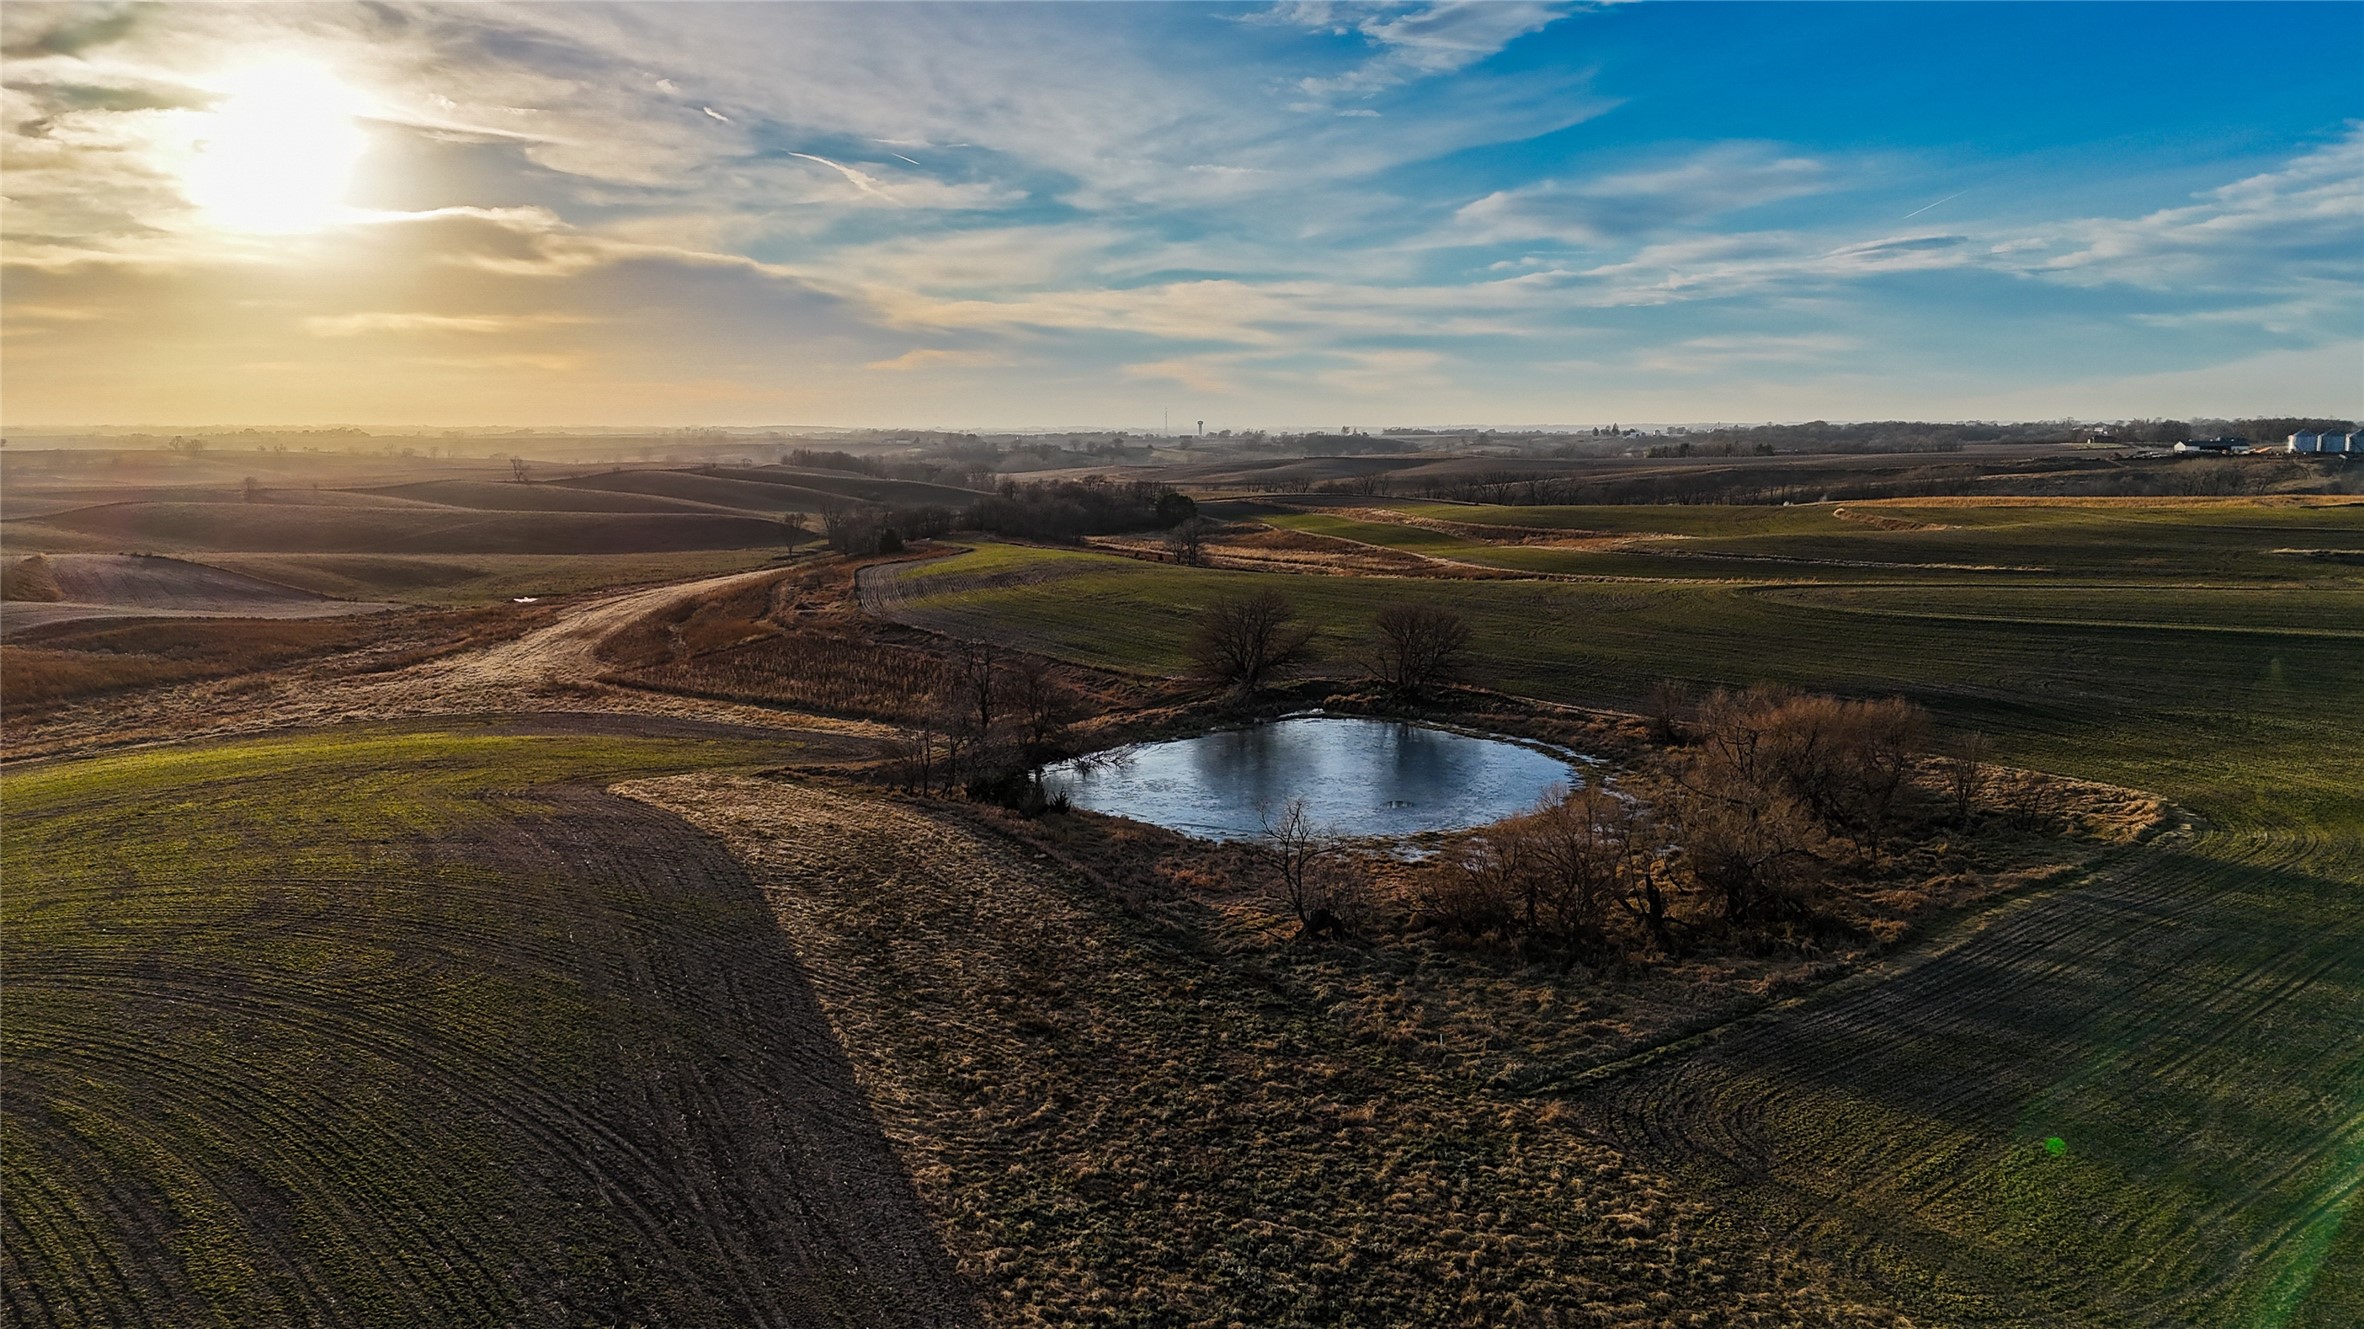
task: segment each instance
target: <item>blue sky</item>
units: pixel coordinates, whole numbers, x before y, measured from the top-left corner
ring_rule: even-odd
[[[8,7],[7,421],[78,422],[1154,425],[1164,412],[1215,427],[2364,412],[2364,4],[647,5]],[[267,207],[227,209],[201,186],[239,133],[255,138]],[[352,161],[298,126],[351,122]],[[334,173],[335,203],[304,192]]]

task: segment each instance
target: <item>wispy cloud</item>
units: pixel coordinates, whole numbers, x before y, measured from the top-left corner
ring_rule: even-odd
[[[579,325],[593,320],[580,314],[492,314],[452,315],[428,313],[378,311],[305,318],[304,327],[317,337],[353,337],[377,334],[405,335],[420,334],[464,334],[476,336],[511,334],[564,325]]]
[[[1321,0],[1277,4],[1249,21],[1362,38],[1374,53],[1343,74],[1300,78],[1296,87],[1315,98],[1366,97],[1415,80],[1452,74],[1496,54],[1521,37],[1537,32],[1566,16],[1574,6],[1517,0],[1457,0],[1413,6],[1331,3]]]
[[[1455,217],[1473,239],[1552,239],[1589,244],[1636,237],[1829,188],[1833,172],[1821,161],[1761,144],[1725,144],[1695,152],[1677,161],[1584,178],[1547,180],[1491,193],[1462,207]]]
[[[998,363],[1003,358],[994,352],[938,348],[915,348],[897,356],[868,363],[863,367],[875,371],[905,373],[921,369],[983,366]]]

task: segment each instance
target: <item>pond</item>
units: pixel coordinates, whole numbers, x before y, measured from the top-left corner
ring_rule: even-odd
[[[1485,825],[1533,806],[1549,788],[1583,783],[1571,761],[1529,745],[1392,720],[1309,715],[1122,749],[1052,766],[1045,771],[1046,792],[1065,795],[1076,808],[1131,818],[1211,840],[1255,838],[1292,798],[1302,797],[1315,824],[1354,837],[1397,837]]]

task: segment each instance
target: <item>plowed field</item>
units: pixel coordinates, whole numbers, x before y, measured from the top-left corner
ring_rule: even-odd
[[[10,1323],[31,1325],[956,1324],[970,1320],[965,1293],[872,1115],[798,962],[733,859],[675,818],[574,781],[755,757],[747,742],[352,731],[53,764],[7,776],[3,1114],[8,1203],[0,1221],[0,1290]]]

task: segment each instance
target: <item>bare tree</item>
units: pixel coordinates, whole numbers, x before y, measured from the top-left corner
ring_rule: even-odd
[[[1178,523],[1167,532],[1166,541],[1177,563],[1189,566],[1203,566],[1205,561],[1204,545],[1208,524],[1204,519],[1193,516]]]
[[[951,658],[951,693],[956,705],[965,712],[963,722],[975,743],[981,745],[990,741],[995,731],[1005,690],[996,647],[991,642],[969,641],[959,644]]]
[[[512,481],[520,484],[528,482],[530,476],[531,464],[525,457],[511,457],[509,461]]]
[[[1650,724],[1652,735],[1661,744],[1673,744],[1685,737],[1685,723],[1694,711],[1693,699],[1690,688],[1680,680],[1664,679],[1652,685],[1647,696],[1645,714]]]
[[[785,542],[789,550],[793,551],[812,536],[808,515],[799,511],[790,511],[783,514],[781,518]]]
[[[1276,818],[1268,815],[1260,843],[1275,870],[1280,898],[1299,923],[1299,937],[1344,931],[1335,906],[1337,893],[1329,871],[1345,846],[1338,835],[1314,821],[1302,797],[1289,799]]]
[[[1369,649],[1368,671],[1385,689],[1404,697],[1416,696],[1427,689],[1456,680],[1467,663],[1472,633],[1465,616],[1445,607],[1404,602],[1381,608],[1374,621],[1374,636]]]
[[[1604,939],[1603,917],[1611,901],[1631,894],[1634,874],[1647,869],[1638,850],[1636,805],[1612,793],[1596,778],[1571,794],[1545,803],[1530,819],[1534,856],[1540,879],[1539,902],[1550,910],[1555,931],[1564,938],[1597,947]],[[1527,917],[1530,931],[1541,925],[1540,910],[1530,904]]]
[[[855,503],[836,496],[822,498],[818,514],[821,520],[826,541],[832,550],[840,554],[867,554],[876,552],[881,521],[878,510],[868,505]]]
[[[241,481],[242,496],[245,503],[252,504],[260,502],[264,487],[256,477],[248,476]]]
[[[1058,680],[1047,661],[1037,656],[1022,656],[1006,673],[1004,697],[1011,725],[1015,728],[1021,757],[1039,785],[1042,766],[1062,755],[1063,739],[1069,726],[1083,710],[1074,691]]]
[[[1957,823],[1967,826],[1977,798],[1984,784],[1988,757],[1992,747],[1991,740],[1982,733],[1971,731],[1957,736],[1942,761],[1941,769]]]
[[[1245,596],[1220,599],[1203,612],[1188,647],[1195,674],[1207,682],[1232,686],[1245,693],[1275,679],[1309,658],[1312,629],[1295,621],[1295,610],[1286,597],[1269,590]]]

